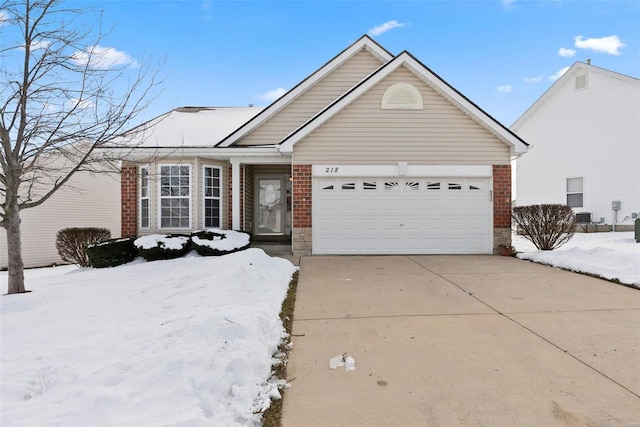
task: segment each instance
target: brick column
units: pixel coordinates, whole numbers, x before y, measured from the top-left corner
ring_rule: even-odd
[[[511,187],[512,183],[511,176],[511,165],[493,165],[493,222],[494,234],[493,253],[498,254],[500,245],[511,246],[511,212],[512,208],[511,193]]]
[[[292,251],[294,255],[310,255],[312,250],[312,165],[293,165],[292,170],[292,210],[293,218]]]
[[[121,167],[121,237],[136,237],[137,233],[137,166]]]

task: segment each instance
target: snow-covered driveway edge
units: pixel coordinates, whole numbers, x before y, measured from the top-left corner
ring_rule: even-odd
[[[571,240],[560,248],[550,251],[538,251],[526,238],[513,234],[512,239],[518,258],[535,262],[567,270],[590,275],[631,287],[640,288],[640,243],[635,243],[634,232],[611,232],[607,233],[576,233]]]
[[[168,261],[138,262],[108,269],[78,269],[62,274],[39,277],[29,281],[30,294],[0,297],[2,346],[0,378],[3,426],[38,425],[129,425],[260,426],[261,413],[277,395],[278,382],[271,379],[273,357],[286,335],[279,314],[291,279],[297,268],[285,259],[268,257],[261,249],[249,249],[221,257],[190,256]]]

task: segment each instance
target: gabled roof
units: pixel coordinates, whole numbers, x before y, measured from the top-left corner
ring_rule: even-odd
[[[581,71],[595,72],[610,78],[625,81],[634,84],[640,84],[640,79],[629,76],[579,61],[573,64],[565,73],[548,88],[538,100],[533,104],[512,124],[510,128],[515,131],[533,114],[548,101],[549,101],[560,88],[572,80],[575,75]]]
[[[231,146],[270,118],[313,85],[325,77],[337,67],[364,49],[365,49],[384,62],[391,60],[394,56],[368,36],[363,36],[301,82],[267,107],[261,112],[225,138],[216,147],[227,147]]]
[[[428,85],[456,106],[462,111],[509,146],[512,155],[519,155],[527,151],[528,144],[446,82],[431,70],[406,51],[403,52],[371,74],[335,101],[284,138],[281,142],[280,149],[281,153],[292,153],[294,145],[379,82],[401,66],[405,66]]]

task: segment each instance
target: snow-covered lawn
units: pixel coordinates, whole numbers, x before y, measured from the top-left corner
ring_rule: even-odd
[[[550,251],[538,251],[533,244],[521,236],[513,235],[513,245],[518,252],[523,252],[517,255],[520,259],[526,259],[570,270],[592,274],[609,279],[615,279],[623,283],[640,288],[640,243],[635,243],[634,232],[609,232],[607,233],[575,233],[571,240],[556,250]]]
[[[269,257],[261,249],[250,249],[220,257],[200,257],[192,253],[185,258],[151,262],[137,260],[130,264],[109,269],[80,269],[70,266],[26,271],[28,294],[0,296],[1,316],[1,425],[6,426],[252,426],[261,424],[259,412],[268,407],[270,396],[278,396],[277,386],[269,382],[274,354],[285,333],[278,315],[291,278],[296,269],[288,260]],[[2,293],[6,292],[6,273],[0,273]]]

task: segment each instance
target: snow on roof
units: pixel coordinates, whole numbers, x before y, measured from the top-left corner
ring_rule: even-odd
[[[140,126],[137,131],[143,127],[142,142],[138,147],[199,147],[208,146],[212,147],[260,112],[263,107],[183,107],[175,109]]]

